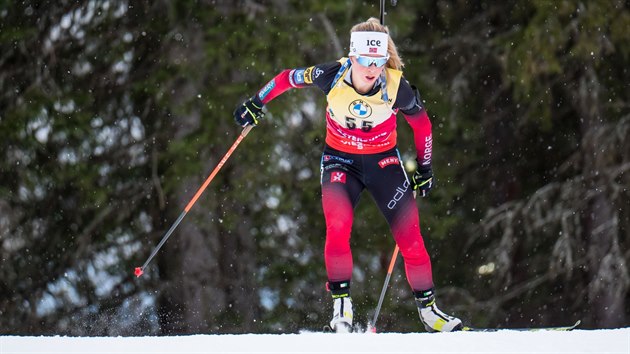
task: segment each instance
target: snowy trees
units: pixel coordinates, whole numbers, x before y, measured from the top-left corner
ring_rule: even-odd
[[[481,259],[479,273],[495,291],[480,303],[493,309],[489,317],[505,318],[505,325],[519,321],[548,321],[569,316],[584,317],[594,326],[617,326],[627,324],[628,314],[624,304],[630,285],[627,262],[629,181],[628,176],[628,116],[627,105],[628,95],[622,84],[629,76],[621,64],[628,55],[628,42],[618,30],[630,24],[627,3],[612,1],[591,2],[587,5],[580,2],[566,1],[560,3],[516,1],[502,4],[482,4],[474,17],[467,18],[462,29],[443,39],[436,53],[447,59],[444,64],[437,55],[434,61],[443,69],[440,73],[449,80],[454,108],[449,114],[480,125],[473,136],[484,143],[466,141],[472,150],[481,153],[478,158],[465,161],[473,168],[463,179],[464,190],[474,193],[480,189],[493,199],[483,208],[488,210],[467,249],[473,259]],[[467,12],[460,11],[447,18],[453,20]],[[465,124],[451,123],[461,128]]]

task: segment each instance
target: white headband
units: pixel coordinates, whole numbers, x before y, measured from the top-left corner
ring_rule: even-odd
[[[381,56],[387,56],[388,42],[388,34],[381,32],[352,32],[351,35],[349,56],[353,56],[369,54],[373,54]]]

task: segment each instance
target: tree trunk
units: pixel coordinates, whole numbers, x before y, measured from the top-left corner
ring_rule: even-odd
[[[618,327],[626,323],[624,301],[630,284],[624,258],[619,246],[618,217],[613,207],[614,203],[611,199],[606,187],[608,183],[604,171],[607,151],[603,151],[600,146],[602,135],[597,132],[605,126],[599,104],[599,83],[593,68],[587,66],[586,71],[579,81],[577,101],[576,106],[582,114],[581,119],[581,129],[583,138],[581,146],[584,161],[582,174],[585,178],[584,195],[596,192],[582,217],[584,226],[583,234],[586,241],[587,253],[588,274],[590,279],[588,291],[588,301],[595,325],[600,328]]]

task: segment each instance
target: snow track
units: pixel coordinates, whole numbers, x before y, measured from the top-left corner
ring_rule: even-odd
[[[515,353],[591,353],[626,354],[630,353],[630,328],[610,330],[576,330],[569,332],[520,332],[505,330],[489,333],[476,333],[466,332],[429,334],[425,333],[408,334],[386,333],[375,334],[371,333],[350,334],[310,333],[275,335],[248,334],[242,335],[200,335],[156,337],[42,337],[0,336],[0,354],[27,353],[31,354],[40,353],[145,353],[149,354],[174,353],[345,353],[494,353],[498,354]]]

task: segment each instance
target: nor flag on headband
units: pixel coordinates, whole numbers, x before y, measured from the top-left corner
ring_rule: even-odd
[[[388,34],[381,32],[352,32],[351,35],[349,56],[353,56],[371,54],[382,56],[387,56],[388,42]]]

